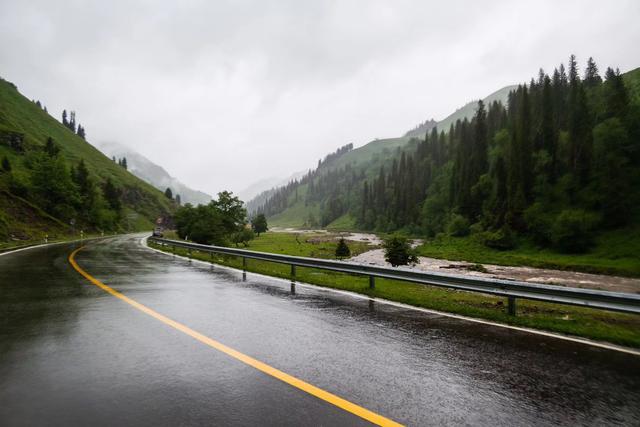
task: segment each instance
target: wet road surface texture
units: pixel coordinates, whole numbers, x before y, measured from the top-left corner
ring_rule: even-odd
[[[187,261],[154,252],[140,245],[140,236],[127,236],[90,243],[75,258],[86,272],[132,299],[219,342],[376,413],[407,425],[640,425],[640,357],[566,341],[401,308],[299,285],[293,290],[288,282],[250,274],[244,282],[241,272]],[[70,266],[67,258],[76,245],[67,244],[29,250],[0,257],[0,425],[367,425],[367,421],[263,373],[176,330],[92,285]]]

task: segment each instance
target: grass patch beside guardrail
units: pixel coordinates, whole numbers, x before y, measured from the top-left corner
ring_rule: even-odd
[[[382,298],[415,306],[514,325],[567,334],[632,347],[640,348],[640,316],[572,306],[518,299],[518,316],[509,316],[506,312],[506,298],[424,285],[401,281],[376,278],[376,286],[374,290],[369,289],[368,277],[310,268],[297,267],[296,281],[337,289],[350,291],[369,296]],[[290,275],[290,266],[266,261],[247,259],[247,271],[288,279]],[[236,268],[242,270],[242,259],[238,257],[221,255],[192,251],[192,258]],[[171,253],[173,249],[149,242],[151,247]],[[176,255],[189,256],[187,249],[175,248]],[[300,255],[298,252],[289,255]]]

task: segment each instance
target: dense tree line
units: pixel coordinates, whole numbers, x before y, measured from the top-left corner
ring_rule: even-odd
[[[516,244],[517,236],[527,236],[542,246],[552,246],[565,251],[580,251],[589,247],[594,230],[626,226],[637,219],[638,187],[640,181],[640,108],[632,102],[619,71],[608,68],[602,78],[595,62],[590,58],[581,78],[575,58],[571,56],[567,68],[561,65],[550,74],[540,70],[538,76],[510,93],[507,105],[479,103],[474,118],[456,122],[446,131],[433,128],[422,140],[415,140],[382,166],[373,177],[369,171],[346,167],[309,173],[303,180],[306,185],[305,199],[319,204],[322,212],[319,225],[324,225],[348,211],[354,216],[359,227],[367,230],[392,231],[403,229],[413,233],[431,236],[444,232],[459,236],[479,232],[486,244],[498,248],[509,248]],[[263,207],[268,216],[283,210],[300,189],[301,181],[282,188]]]

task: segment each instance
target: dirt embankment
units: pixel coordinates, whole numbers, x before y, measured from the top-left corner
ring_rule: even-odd
[[[419,257],[420,263],[412,268],[424,271],[471,275],[479,277],[494,278],[575,287],[621,292],[640,293],[640,279],[566,271],[525,267],[502,266],[487,264],[477,264],[460,261],[452,261],[423,257]],[[389,266],[385,261],[383,250],[375,249],[352,258],[348,261],[374,265]]]

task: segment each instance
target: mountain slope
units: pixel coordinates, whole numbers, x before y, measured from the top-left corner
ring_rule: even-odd
[[[561,237],[549,235],[552,224],[567,224],[580,221],[586,231],[601,221],[604,227],[614,227],[635,222],[637,191],[633,181],[638,174],[636,154],[639,138],[632,135],[639,129],[640,109],[631,110],[630,117],[620,116],[612,103],[605,106],[605,100],[615,96],[626,99],[617,88],[626,87],[630,106],[636,106],[640,97],[640,68],[610,79],[624,83],[601,84],[598,79],[569,85],[567,76],[554,78],[548,93],[555,97],[553,102],[542,96],[541,83],[505,87],[484,98],[486,123],[492,127],[476,146],[474,125],[477,102],[469,103],[438,123],[439,132],[447,132],[451,123],[457,123],[452,134],[429,134],[428,138],[394,138],[375,141],[343,154],[330,163],[321,165],[298,183],[274,190],[267,201],[253,209],[266,213],[272,225],[296,227],[357,228],[389,232],[400,229],[433,235],[458,226],[465,234],[470,224],[486,227],[497,244],[513,244],[512,236],[531,232],[539,242],[569,251],[572,243],[561,242]],[[528,106],[534,117],[519,120],[528,126],[527,133],[514,135],[513,115],[505,109],[510,92]],[[541,200],[531,205],[543,181],[531,176],[536,168],[546,171],[546,183],[556,182],[553,195],[560,200],[548,208]],[[568,127],[568,113],[577,110],[588,113],[596,121],[583,120],[581,129]],[[569,196],[558,182],[571,183],[580,194],[582,205]],[[555,121],[543,128],[541,120],[550,120],[540,111],[550,111]],[[550,152],[557,160],[551,173],[547,162]],[[570,91],[585,92],[584,97],[569,96]],[[589,231],[585,232],[584,248],[590,243]],[[630,137],[624,150],[620,148],[626,134]],[[523,156],[508,157],[505,153],[523,152]],[[592,161],[586,153],[600,153]],[[567,141],[572,141],[573,151],[567,150]],[[519,188],[521,194],[506,193]],[[520,135],[529,135],[526,140],[520,140]],[[505,206],[513,210],[505,215]],[[575,106],[578,101],[587,105]],[[577,150],[579,143],[586,146]],[[617,163],[613,170],[606,169]]]
[[[58,202],[54,200],[46,200],[46,195],[35,196],[33,189],[33,162],[44,155],[47,139],[52,138],[63,166],[61,170],[74,170],[82,159],[98,189],[103,189],[107,179],[111,183],[122,207],[118,215],[110,220],[119,230],[151,228],[156,217],[166,216],[175,209],[174,203],[166,198],[160,191],[123,169],[87,142],[22,95],[12,83],[0,79],[0,159],[6,158],[11,167],[11,172],[0,173],[0,188],[3,192],[5,200],[12,200],[16,203],[24,206],[23,212],[33,213],[22,217],[16,212],[10,212],[5,208],[0,207],[5,218],[5,223],[15,230],[31,230],[31,235],[24,238],[34,237],[52,221],[60,227],[57,231],[62,233],[70,219],[58,217],[45,209],[41,202],[49,202],[50,206],[56,207]],[[0,239],[8,238],[12,231],[8,230]],[[104,208],[99,214],[109,215],[108,209]],[[78,226],[82,221],[78,216]],[[20,199],[26,203],[15,202]],[[43,216],[38,212],[47,212]],[[78,210],[83,207],[78,203]],[[68,175],[64,179],[70,181]],[[69,216],[75,216],[72,211]],[[51,184],[63,184],[55,182]]]
[[[113,142],[97,143],[98,148],[109,157],[126,158],[129,171],[139,178],[154,186],[161,191],[165,191],[167,187],[170,188],[174,196],[179,195],[183,204],[190,203],[194,205],[203,204],[207,204],[213,197],[206,193],[192,189],[184,184],[176,178],[172,177],[165,169],[153,162],[141,154],[121,144]]]
[[[317,169],[318,173],[344,168],[348,165],[363,172],[365,176],[370,178],[377,174],[381,166],[388,164],[393,157],[401,150],[409,148],[409,142],[417,138],[421,139],[425,137],[425,132],[435,127],[440,131],[448,131],[451,124],[458,120],[471,119],[475,113],[477,106],[477,101],[473,101],[466,104],[444,119],[436,123],[432,120],[427,120],[401,137],[395,138],[377,139],[343,154],[329,164],[323,164]],[[313,223],[310,219],[318,222],[319,207],[311,203],[303,203],[299,200],[270,219],[280,226],[290,227],[311,226],[318,226],[320,223]],[[494,92],[483,99],[486,105],[496,101],[506,104],[509,92],[518,86],[511,85]],[[275,192],[275,188],[257,196],[247,203],[250,213],[257,211]],[[341,218],[340,224],[352,222],[347,218]]]
[[[623,78],[625,83],[628,88],[632,104],[636,105],[640,105],[640,67],[623,74]]]
[[[477,110],[478,100],[474,100],[469,102],[444,119],[437,123],[438,130],[448,131],[451,125],[454,124],[458,120],[462,120],[466,119],[471,120]],[[505,105],[507,104],[508,96],[511,91],[517,89],[517,84],[504,87],[482,99],[485,105],[490,105],[492,102],[497,101]],[[420,136],[424,138],[424,133]]]

